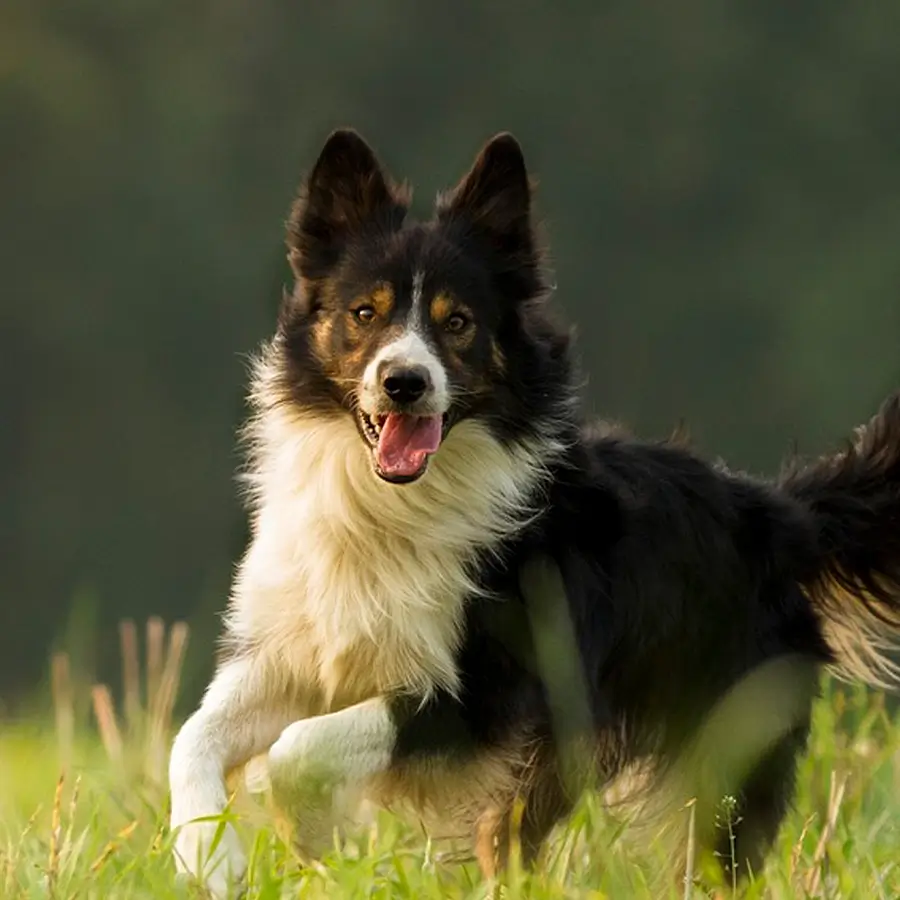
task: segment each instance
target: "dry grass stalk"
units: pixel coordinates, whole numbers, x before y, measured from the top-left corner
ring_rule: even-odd
[[[147,657],[146,662],[147,690],[146,705],[148,710],[152,710],[156,701],[156,696],[162,671],[165,634],[165,626],[163,620],[158,617],[152,617],[147,621],[146,630],[147,645],[146,650]]]
[[[11,844],[10,849],[4,853],[5,861],[5,871],[3,883],[3,896],[12,896],[13,886],[16,877],[16,870],[18,862],[17,855],[12,851]]]
[[[523,871],[523,853],[521,839],[522,829],[525,807],[524,801],[517,797],[513,805],[509,821],[509,840],[508,863],[509,869],[516,879],[520,879]]]
[[[171,629],[165,663],[160,674],[153,704],[149,708],[150,725],[147,752],[147,763],[148,775],[154,780],[161,783],[165,766],[166,740],[171,728],[171,721],[189,636],[189,626],[184,622],[176,622]]]
[[[165,731],[170,728],[175,699],[177,694],[189,636],[189,626],[184,622],[176,622],[170,632],[168,650],[159,685],[156,702],[149,710],[158,729]]]
[[[16,871],[25,846],[34,828],[35,824],[43,811],[43,806],[39,805],[30,816],[15,844],[10,836],[7,843],[7,849],[5,854],[6,862],[6,868],[3,886],[3,891],[0,895],[5,898],[16,896],[20,886]]]
[[[61,764],[66,769],[70,763],[74,738],[75,715],[69,656],[64,652],[58,652],[53,655],[51,665],[51,686],[59,751]]]
[[[689,812],[684,882],[684,900],[690,900],[693,891],[696,850],[696,838],[695,834],[696,824],[696,799],[692,799],[687,805]]]
[[[121,764],[123,759],[123,744],[120,730],[117,722],[115,708],[108,686],[100,684],[92,687],[92,702],[100,733],[101,741],[110,760],[117,764]]]
[[[829,798],[827,816],[815,850],[812,866],[807,874],[805,889],[808,896],[815,896],[819,889],[822,865],[824,861],[827,845],[834,831],[847,784],[847,775],[843,776],[839,779],[833,770],[831,774]]]
[[[120,624],[119,629],[122,660],[122,672],[125,715],[129,730],[133,735],[141,724],[140,670],[137,629],[133,620],[123,620]]]
[[[799,837],[792,850],[790,861],[789,872],[790,883],[794,886],[796,879],[800,857],[802,853],[803,845],[810,828],[815,820],[816,816],[814,812],[805,820]]]
[[[93,862],[90,867],[91,874],[96,874],[108,860],[119,848],[124,841],[134,832],[138,825],[138,821],[136,820],[130,823],[117,834],[115,838],[107,843],[99,856]]]
[[[138,758],[142,757],[145,773],[149,779],[162,785],[175,701],[178,693],[189,635],[189,626],[184,622],[176,622],[168,632],[162,618],[152,617],[146,622],[146,707],[141,702],[141,678],[138,630],[133,620],[125,620],[120,623],[119,630],[122,667],[124,713],[130,743]],[[71,678],[69,656],[61,651],[52,657],[52,686],[60,753],[65,766],[70,762],[74,735],[74,690]],[[102,743],[110,760],[117,764],[125,763],[126,749],[111,692],[106,685],[98,684],[91,688],[91,700]]]
[[[55,887],[59,871],[60,853],[61,819],[62,796],[65,776],[61,773],[57,783],[51,815],[51,827],[47,877],[48,895],[52,897],[55,893]]]
[[[69,803],[68,816],[68,822],[65,836],[62,843],[62,848],[69,848],[72,846],[73,834],[76,812],[80,793],[81,779],[81,774],[78,774],[74,783]]]

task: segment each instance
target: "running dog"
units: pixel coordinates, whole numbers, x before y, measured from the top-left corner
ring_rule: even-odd
[[[586,750],[593,783],[604,785],[638,760],[661,773],[687,754],[716,708],[758,672],[776,672],[778,688],[761,703],[740,702],[741,733],[760,737],[728,786],[738,802],[732,859],[742,870],[759,866],[786,810],[822,667],[879,685],[893,676],[889,646],[900,628],[900,394],[893,396],[845,448],[811,463],[792,461],[770,482],[704,462],[680,441],[642,442],[615,428],[585,423],[576,401],[570,334],[552,316],[549,285],[532,210],[532,186],[520,146],[509,133],[490,139],[457,187],[439,196],[430,221],[407,222],[410,191],[390,179],[367,143],[351,129],[329,137],[291,210],[286,244],[296,283],[283,299],[274,336],[254,362],[248,430],[252,539],[234,579],[218,670],[202,701],[175,739],[169,771],[177,864],[223,896],[246,865],[237,832],[208,819],[227,807],[226,773],[265,753],[272,785],[295,814],[299,844],[319,853],[358,799],[412,810],[435,827],[469,837],[486,872],[505,864],[512,809],[520,809],[519,841],[527,861],[534,858],[551,828],[568,814],[586,780],[567,777],[568,748]],[[714,828],[700,835],[713,851],[723,839]]]

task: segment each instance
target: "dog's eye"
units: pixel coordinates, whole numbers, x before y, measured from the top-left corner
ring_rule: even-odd
[[[364,305],[353,310],[353,315],[360,323],[367,324],[374,320],[376,316],[376,312],[373,306]]]
[[[468,320],[462,313],[454,313],[446,320],[445,327],[448,332],[454,333],[458,333],[464,330],[468,324]]]

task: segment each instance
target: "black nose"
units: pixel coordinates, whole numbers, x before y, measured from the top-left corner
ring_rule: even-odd
[[[399,367],[395,366],[387,369],[383,374],[382,381],[383,389],[392,401],[401,404],[413,403],[421,398],[426,392],[430,385],[430,377],[427,369],[421,366],[413,366]]]

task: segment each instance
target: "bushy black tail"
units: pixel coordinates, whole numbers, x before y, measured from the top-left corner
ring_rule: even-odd
[[[843,675],[895,690],[900,684],[900,391],[888,400],[868,423],[856,430],[855,438],[844,451],[807,465],[792,463],[781,476],[782,487],[811,511],[818,526],[818,570],[804,587],[824,617],[827,636],[838,657],[838,668]]]

